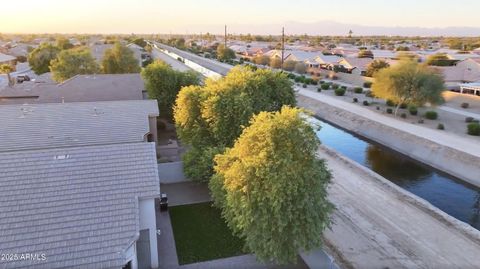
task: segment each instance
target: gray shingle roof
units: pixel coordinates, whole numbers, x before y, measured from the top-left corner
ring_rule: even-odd
[[[0,135],[0,152],[33,149],[91,145],[138,142],[144,141],[144,135],[149,132],[148,116],[158,116],[158,107],[155,100],[136,100],[134,101],[88,102],[24,105],[6,105],[0,106],[0,122],[2,123]]]
[[[20,104],[27,103],[31,104],[44,103],[51,103],[70,102],[87,102],[135,100],[142,100],[145,89],[144,83],[140,74],[99,74],[97,75],[78,75],[60,84],[56,84],[43,77],[35,77],[35,81],[27,81],[20,84],[16,84],[12,87],[0,87],[0,104]],[[47,81],[45,84],[40,81]]]
[[[135,239],[139,228],[139,218],[138,197],[156,197],[160,194],[154,142],[124,144],[8,152],[0,153],[0,183],[2,194],[0,198],[0,253],[46,253],[47,261],[35,261],[0,262],[0,268],[118,268],[125,264],[124,252]]]

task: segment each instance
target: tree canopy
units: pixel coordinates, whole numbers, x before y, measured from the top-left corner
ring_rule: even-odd
[[[295,68],[296,62],[292,60],[288,60],[286,61],[285,61],[283,65],[283,69],[287,71],[293,71]]]
[[[426,62],[428,65],[435,66],[452,66],[458,61],[450,59],[446,54],[438,53],[436,54],[435,54],[428,56]]]
[[[227,47],[226,48],[224,44],[220,44],[217,48],[217,58],[220,60],[228,60],[235,59],[235,52],[231,49]]]
[[[100,69],[89,49],[84,47],[79,47],[81,48],[77,48],[66,50],[64,50],[59,53],[57,58],[51,61],[50,68],[52,75],[53,79],[58,82],[62,82],[76,75],[83,74],[93,74],[98,73]]]
[[[207,80],[204,87],[187,87],[182,89],[178,95],[174,111],[174,117],[178,134],[183,143],[198,148],[202,148],[205,153],[209,147],[221,148],[232,146],[235,140],[241,133],[244,126],[248,125],[250,119],[253,115],[262,111],[277,111],[284,105],[294,105],[296,101],[291,82],[284,74],[267,70],[260,70],[254,71],[250,68],[240,67],[235,67],[223,78],[216,80]],[[195,171],[202,168],[194,163],[190,166],[186,161],[185,166],[185,173],[193,179],[205,181],[209,179],[210,173],[201,178],[194,178],[195,175],[203,174],[203,171]],[[187,159],[189,154],[194,154],[194,151],[189,151],[183,157]],[[212,158],[208,167],[212,167]]]
[[[263,65],[268,65],[270,61],[270,58],[268,56],[264,55],[258,55],[253,58],[253,62],[256,64]]]
[[[73,48],[74,47],[67,38],[63,37],[59,37],[56,41],[56,45],[60,50],[64,50]]]
[[[275,57],[271,59],[270,60],[270,67],[280,69],[282,66],[282,62],[280,58],[276,57]]]
[[[60,51],[61,50],[57,47],[48,43],[42,43],[41,45],[33,50],[29,53],[27,58],[29,65],[36,75],[40,75],[51,71],[49,68],[51,61],[55,59]]]
[[[102,62],[102,69],[103,73],[110,74],[137,73],[140,72],[139,59],[135,58],[134,52],[132,50],[116,41],[113,47],[106,50],[103,57]]]
[[[174,70],[171,66],[162,61],[156,61],[142,70],[142,76],[145,82],[145,86],[147,90],[149,98],[157,100],[161,117],[166,119],[172,122],[173,116],[173,108],[177,95],[183,86],[198,85],[200,81],[198,73],[192,71],[182,72]]]
[[[365,75],[369,77],[373,77],[375,73],[384,68],[386,68],[390,66],[385,60],[379,60],[377,59],[368,64]]]
[[[397,109],[402,104],[408,104],[421,106],[428,102],[432,104],[438,104],[443,102],[442,93],[444,89],[444,81],[442,76],[435,70],[425,65],[412,60],[404,59],[394,66],[380,70],[374,75],[375,81],[372,87],[373,94],[380,98],[389,99],[398,104]]]
[[[373,60],[374,56],[371,50],[369,50],[363,49],[358,52],[358,58],[372,58]]]
[[[215,157],[215,173],[209,184],[215,206],[221,208],[223,217],[234,233],[245,240],[247,248],[263,261],[275,261],[280,264],[295,263],[299,251],[308,251],[321,246],[323,232],[330,224],[329,215],[333,208],[327,199],[327,186],[330,181],[331,176],[323,160],[317,159],[316,154],[319,141],[313,128],[305,119],[300,109],[285,107],[279,112],[262,112],[253,118],[233,146],[222,154]]]

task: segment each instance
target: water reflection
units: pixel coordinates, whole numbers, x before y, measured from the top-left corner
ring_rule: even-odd
[[[395,182],[396,184],[404,186],[414,184],[420,180],[425,179],[430,176],[431,176],[432,172],[428,170],[428,168],[418,165],[411,160],[400,155],[396,155],[381,148],[370,144],[367,146],[366,153],[366,165],[379,174]]]
[[[410,159],[399,153],[387,148],[368,142],[364,139],[353,135],[324,122],[319,122],[322,127],[317,134],[323,144],[338,151],[343,155],[371,169],[406,190],[428,201],[435,206],[450,215],[460,220],[468,223],[477,229],[480,229],[480,188],[475,187],[458,180],[451,176],[437,171],[432,168],[414,160]]]

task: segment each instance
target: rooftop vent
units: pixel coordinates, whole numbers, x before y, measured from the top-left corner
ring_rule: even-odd
[[[67,154],[63,154],[65,155],[55,155],[54,158],[56,160],[65,160],[70,158],[71,157]]]

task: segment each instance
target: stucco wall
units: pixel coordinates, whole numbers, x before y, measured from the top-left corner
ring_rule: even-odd
[[[139,204],[140,210],[140,230],[147,229],[149,230],[150,243],[151,261],[151,268],[159,268],[158,257],[157,245],[156,222],[155,205],[153,197],[149,199],[144,199],[140,200]]]

